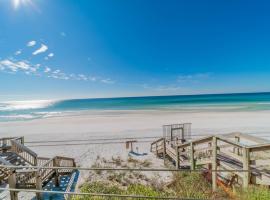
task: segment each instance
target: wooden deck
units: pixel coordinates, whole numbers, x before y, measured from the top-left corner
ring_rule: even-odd
[[[194,140],[190,140],[184,143],[180,141],[172,141],[165,138],[161,138],[151,144],[151,151],[159,157],[161,158],[170,160],[177,169],[184,168],[194,169],[198,168],[218,170],[238,170],[240,171],[228,172],[218,172],[209,170],[212,176],[212,184],[213,190],[216,190],[218,181],[222,180],[225,184],[230,185],[234,184],[239,186],[246,187],[250,184],[266,185],[270,186],[270,144],[267,140],[241,133],[232,133],[225,135],[213,135]]]
[[[25,146],[24,145],[24,137],[19,137],[17,138],[0,138],[0,164],[10,166],[28,166],[28,169],[13,169],[6,167],[0,167],[0,181],[8,183],[10,188],[23,189],[33,189],[42,190],[51,179],[55,180],[55,186],[59,185],[59,180],[61,176],[66,175],[72,175],[74,171],[73,170],[53,169],[45,169],[41,167],[75,167],[76,165],[74,159],[65,157],[58,156],[51,158],[40,157],[34,152]],[[17,200],[18,196],[16,192],[10,192],[11,200]],[[37,199],[39,200],[43,199],[41,194],[37,192]],[[39,166],[40,168],[29,169],[29,166]]]

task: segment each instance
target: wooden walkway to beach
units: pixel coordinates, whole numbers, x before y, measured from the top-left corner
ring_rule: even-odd
[[[183,128],[185,126],[178,126],[178,128],[169,129],[169,133],[170,137],[168,137],[168,133],[165,133],[163,138],[161,138],[151,144],[151,151],[159,157],[171,161],[177,169],[183,168],[187,168],[192,170],[197,169],[204,169],[209,172],[211,178],[213,191],[217,189],[217,184],[222,184],[225,186],[230,186],[234,185],[239,186],[246,187],[251,184],[264,185],[270,185],[270,144],[267,140],[249,135],[240,133],[233,133],[225,135],[214,135],[200,138],[195,140],[189,139],[177,138],[172,131],[182,129],[181,134],[185,134]]]
[[[74,170],[60,169],[53,169],[41,168],[43,167],[75,167],[76,165],[74,159],[72,158],[58,156],[51,158],[40,157],[34,152],[25,146],[24,145],[24,137],[18,137],[16,138],[0,138],[0,164],[8,167],[0,167],[0,182],[5,182],[9,184],[9,188],[20,189],[34,189],[41,190],[52,180],[54,180],[56,186],[59,186],[59,180],[62,176],[67,175],[71,176],[74,172]],[[11,200],[18,200],[18,193],[16,192],[10,191]],[[38,200],[43,199],[41,192],[36,194]],[[9,166],[16,166],[22,167],[21,169],[13,168],[13,169]],[[33,169],[28,167],[35,166]],[[24,166],[28,168],[23,169]],[[40,168],[36,168],[36,166],[40,167]]]

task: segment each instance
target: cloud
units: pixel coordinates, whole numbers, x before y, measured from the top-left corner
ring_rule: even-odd
[[[202,80],[207,79],[211,76],[211,73],[207,72],[209,73],[199,73],[193,74],[183,75],[179,75],[177,78],[177,82],[182,82],[180,83],[189,82],[198,82]]]
[[[22,52],[22,50],[19,50],[15,52],[14,55],[20,55]]]
[[[50,53],[49,55],[48,53],[48,57],[53,57],[54,55],[54,53]]]
[[[102,79],[101,82],[107,84],[114,84],[116,82],[114,81],[109,78],[107,79]]]
[[[96,82],[99,83],[112,84],[116,82],[109,78],[107,78],[97,77],[92,75],[80,73],[74,73],[70,74],[63,71],[59,69],[52,67],[48,67],[47,65],[43,66],[42,63],[34,63],[30,60],[34,57],[30,57],[29,60],[23,59],[18,59],[18,57],[14,56],[15,57],[10,56],[5,59],[0,58],[0,71],[3,72],[15,74],[17,73],[21,73],[29,75],[40,76],[57,79],[67,80],[82,81]],[[49,49],[45,44],[41,44],[40,48],[39,48],[32,53],[34,56],[45,52]],[[49,59],[55,56],[53,52],[48,52],[47,54],[46,52],[44,59]],[[37,42],[33,40],[28,42],[27,45],[29,47],[37,46]],[[16,55],[20,55],[22,52],[21,48],[14,53]]]
[[[45,57],[44,58],[45,60],[49,60],[50,57],[51,59],[54,55],[54,53],[50,53]]]
[[[60,73],[60,70],[56,70],[51,73],[56,74]]]
[[[78,76],[79,80],[82,80],[87,81],[89,79],[83,74],[79,74]]]
[[[89,81],[93,81],[94,83],[97,79],[98,78],[91,76],[89,76],[88,79]]]
[[[177,91],[183,89],[182,87],[173,85],[168,85],[170,86],[159,86],[155,88],[154,89],[154,90],[159,91]]]
[[[47,67],[46,66],[44,72],[47,73],[51,71],[51,68]]]
[[[36,45],[36,41],[31,41],[26,44],[28,45],[26,46],[31,47]]]
[[[42,46],[31,54],[35,55],[46,52],[48,49],[48,47],[46,45],[42,44],[40,45]]]
[[[0,65],[2,70],[7,70],[12,72],[16,72],[20,70],[22,71],[29,72],[29,73],[32,72],[36,72],[37,68],[32,66],[26,61],[18,61],[18,62],[7,59],[0,61]]]

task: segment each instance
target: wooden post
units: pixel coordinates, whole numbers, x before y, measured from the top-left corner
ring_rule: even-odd
[[[240,155],[240,148],[238,147],[234,147],[234,153],[236,153],[238,155]],[[239,143],[240,141],[240,137],[239,136],[235,136],[235,142]],[[236,152],[235,151],[236,149]]]
[[[35,175],[36,181],[36,189],[38,190],[42,190],[42,182],[39,172],[39,170],[37,170]],[[37,200],[42,200],[43,198],[43,194],[38,192],[36,192],[36,196]]]
[[[163,155],[164,163],[165,165],[166,151],[166,140],[164,137],[163,142]]]
[[[191,170],[194,170],[195,168],[194,151],[194,146],[193,142],[190,142],[190,166]]]
[[[216,191],[217,187],[217,170],[216,172],[217,168],[217,139],[214,135],[213,137],[212,144],[212,188],[213,192]]]
[[[176,146],[176,169],[179,169],[180,163],[180,154],[179,149],[180,151],[179,146]]]
[[[158,146],[156,141],[156,155],[158,158]]]
[[[3,152],[5,153],[7,150],[7,140],[5,139],[3,139]]]
[[[16,189],[16,173],[14,170],[11,175],[8,177],[8,182],[10,190],[11,189]],[[18,200],[18,193],[14,191],[10,191],[10,199],[13,200]]]
[[[58,169],[55,169],[55,178],[54,182],[56,187],[59,187],[60,183],[59,178],[59,174]],[[53,161],[53,166],[55,167],[59,167],[58,159],[56,158],[54,158]]]
[[[250,164],[249,166],[250,160],[250,153],[248,148],[243,148],[243,170],[250,170]],[[250,180],[250,172],[248,171],[244,171],[246,172],[242,172],[244,173],[243,180],[243,188],[247,188],[249,184]]]

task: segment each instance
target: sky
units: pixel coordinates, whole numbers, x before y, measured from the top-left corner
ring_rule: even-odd
[[[102,97],[168,95],[247,92],[265,92],[270,91],[270,1],[211,0],[166,0],[138,0],[134,1],[118,0],[0,0],[0,101],[43,99],[91,98]]]

